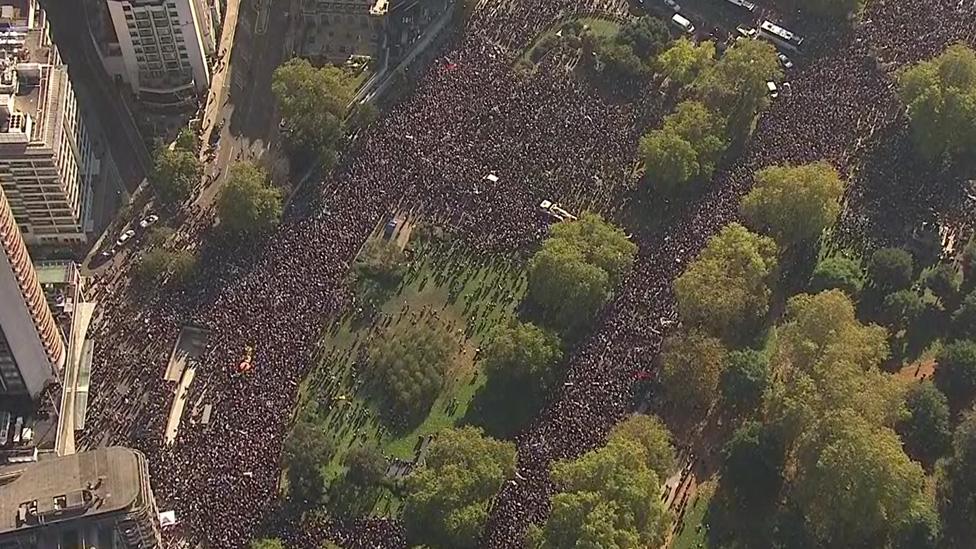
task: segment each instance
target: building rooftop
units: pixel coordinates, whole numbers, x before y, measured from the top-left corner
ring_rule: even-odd
[[[121,447],[104,447],[87,452],[42,460],[35,463],[15,464],[0,467],[0,534],[53,524],[57,522],[121,511],[133,505],[139,496],[142,482],[139,455],[133,450]]]

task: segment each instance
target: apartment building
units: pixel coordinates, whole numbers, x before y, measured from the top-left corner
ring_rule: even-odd
[[[119,70],[118,76],[129,85],[139,100],[149,105],[166,106],[195,104],[197,100],[209,87],[211,75],[208,57],[214,54],[216,42],[216,32],[213,20],[214,13],[207,0],[106,0],[108,9],[122,61],[121,66],[105,63],[108,71]]]
[[[15,463],[0,467],[0,482],[4,483],[0,495],[0,549],[35,549],[65,547],[80,547],[95,549],[154,549],[162,547],[158,511],[150,483],[149,469],[144,455],[136,450],[114,446],[28,463]]]
[[[4,191],[0,190],[0,305],[0,396],[27,396],[34,400],[55,377],[65,361],[66,353],[64,340],[51,312],[12,211],[6,199]]]
[[[66,244],[84,242],[91,223],[92,185],[99,168],[90,137],[76,99],[66,65],[62,63],[58,50],[51,40],[46,15],[35,0],[0,0],[0,183],[27,244]]]

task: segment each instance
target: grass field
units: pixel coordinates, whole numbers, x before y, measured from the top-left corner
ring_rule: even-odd
[[[671,542],[670,549],[700,549],[709,547],[707,527],[703,523],[714,492],[714,486],[710,484],[705,484],[699,487],[699,495],[695,504],[689,507],[684,516],[684,528]]]
[[[521,265],[498,259],[471,256],[462,249],[436,242],[411,242],[412,259],[402,284],[380,308],[380,312],[372,319],[362,320],[351,315],[337,319],[322,342],[321,362],[302,384],[298,414],[320,425],[333,439],[337,450],[332,460],[322,468],[327,484],[333,484],[342,478],[344,455],[352,448],[365,445],[376,446],[386,457],[412,461],[420,439],[457,424],[464,415],[473,396],[484,381],[475,360],[475,354],[493,327],[514,317],[527,283]],[[396,432],[387,427],[381,417],[382,404],[365,387],[369,375],[368,350],[370,337],[381,329],[394,332],[418,321],[421,310],[426,310],[426,318],[435,313],[437,321],[449,328],[458,345],[441,392],[425,419],[407,432]],[[370,509],[375,514],[386,514],[394,510],[397,501],[388,490],[356,497],[371,497],[369,504],[357,506],[359,510]]]
[[[529,60],[533,49],[542,41],[550,37],[555,37],[562,27],[568,23],[576,21],[587,27],[592,34],[599,39],[610,37],[616,34],[620,27],[619,23],[605,19],[593,17],[582,17],[561,22],[555,26],[540,34],[523,53],[521,59],[525,61]]]

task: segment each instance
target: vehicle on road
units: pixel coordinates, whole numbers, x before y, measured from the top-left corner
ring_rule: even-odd
[[[129,229],[122,233],[116,242],[116,247],[120,247],[125,245],[135,234],[135,230]]]
[[[139,226],[144,229],[149,227],[156,223],[159,219],[157,215],[151,214],[140,221]]]
[[[779,93],[776,83],[772,81],[767,81],[766,85],[769,96],[773,99],[775,99],[778,97]]]
[[[777,56],[780,62],[785,69],[792,69],[794,65],[793,64],[789,57],[782,53],[778,53]]]
[[[681,9],[680,5],[674,0],[664,0],[665,5],[669,7],[671,9],[676,12],[679,12]]]
[[[750,28],[741,26],[736,26],[736,32],[740,37],[750,39],[755,38],[757,34],[757,29]]]
[[[801,53],[805,42],[804,38],[783,27],[773,23],[765,19],[761,24],[759,28],[759,36],[771,42],[778,47],[797,53]]]
[[[679,28],[684,32],[688,34],[692,34],[695,32],[695,28],[691,21],[685,17],[679,14],[674,14],[671,20],[672,24]]]

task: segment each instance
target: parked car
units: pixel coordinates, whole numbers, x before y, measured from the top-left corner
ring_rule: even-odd
[[[135,234],[135,230],[129,229],[122,233],[116,242],[116,246],[119,247],[124,246]]]
[[[736,26],[736,33],[740,36],[744,38],[754,38],[757,33],[756,29],[749,28],[741,26]]]
[[[676,12],[679,12],[681,9],[680,5],[674,0],[664,0],[665,5],[666,5],[671,9]]]
[[[774,81],[767,81],[766,85],[769,96],[773,99],[777,98],[779,94],[777,86]]]
[[[144,229],[149,227],[156,223],[159,219],[157,215],[151,214],[140,221],[139,226]]]
[[[778,53],[777,56],[782,65],[786,69],[790,69],[794,66],[792,62],[789,57],[782,53]]]

